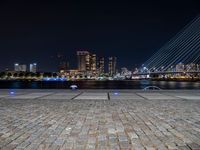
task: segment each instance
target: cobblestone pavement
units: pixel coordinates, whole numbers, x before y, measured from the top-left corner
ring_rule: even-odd
[[[91,91],[87,92],[81,91],[72,92],[68,91],[67,92],[34,90],[24,91],[12,91],[0,90],[0,149],[7,150],[15,149],[20,150],[24,149],[29,150],[35,149],[54,150],[68,150],[72,149],[79,150],[96,150],[100,149],[105,150],[109,149],[114,150],[178,150],[200,150],[200,96],[199,91],[173,91],[155,92],[133,91],[111,91],[110,93],[105,91],[99,92]]]

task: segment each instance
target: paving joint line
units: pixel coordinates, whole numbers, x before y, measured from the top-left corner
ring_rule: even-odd
[[[84,93],[85,92],[82,92],[72,98],[70,99],[73,100],[77,97]]]
[[[151,100],[147,98],[142,96],[135,92],[136,95],[146,100]]]
[[[49,96],[55,94],[55,92],[53,93],[42,96],[34,98],[32,99],[41,99],[41,98]]]
[[[108,100],[112,100],[110,98],[110,94],[111,93],[107,92],[107,96]]]

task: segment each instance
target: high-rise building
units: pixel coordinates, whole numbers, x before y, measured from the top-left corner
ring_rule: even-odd
[[[198,65],[193,63],[189,63],[191,64],[186,64],[185,67],[185,71],[189,71],[187,72],[192,71],[190,72],[194,71],[197,71],[198,69]]]
[[[30,65],[30,72],[35,73],[37,72],[37,64],[35,63],[31,64]]]
[[[18,72],[26,72],[27,70],[27,66],[24,64],[20,64],[16,63],[15,65],[14,63],[14,70]]]
[[[176,72],[184,72],[185,65],[182,63],[180,63],[176,65]]]
[[[69,69],[69,62],[65,61],[61,61],[63,62],[60,62],[59,67],[59,71],[67,71],[65,70]]]
[[[86,71],[90,69],[90,56],[88,51],[77,51],[78,65],[78,71]]]
[[[100,57],[102,58],[99,58],[98,64],[98,68],[99,74],[104,74],[104,57]]]
[[[86,70],[87,72],[91,71],[91,57],[90,53],[88,53],[85,58],[86,66]]]
[[[111,77],[113,73],[113,71],[112,67],[113,69],[112,57],[107,58],[109,59],[108,66],[108,72]]]
[[[90,67],[92,68],[90,68],[92,72],[92,74],[96,74],[97,67],[96,64],[97,66],[96,58],[96,54],[91,54],[90,57]]]
[[[60,53],[58,53],[56,57],[56,58],[59,63],[58,64],[58,70],[61,72],[65,71],[64,72],[68,69],[69,69],[69,62],[67,60],[66,56]]]
[[[115,57],[109,57],[108,68],[108,72],[110,76],[112,76],[116,74],[116,68],[117,58]]]
[[[196,72],[197,71],[200,71],[200,64],[196,64],[197,68]]]
[[[94,74],[92,75],[96,74],[97,65],[96,60],[96,54],[92,54],[87,51],[77,51],[78,63],[78,71],[85,72],[88,74]]]

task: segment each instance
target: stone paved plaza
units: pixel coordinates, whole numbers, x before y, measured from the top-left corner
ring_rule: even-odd
[[[20,150],[24,149],[29,150],[36,150],[40,149],[49,150],[68,150],[72,149],[77,150],[108,150],[130,150],[200,150],[200,90],[182,91],[157,91],[123,90],[104,91],[96,90],[79,91],[61,90],[0,90],[0,149],[12,150],[13,149]]]

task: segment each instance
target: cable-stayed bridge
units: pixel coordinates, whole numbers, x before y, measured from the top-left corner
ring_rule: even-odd
[[[162,47],[151,57],[142,65],[137,74],[159,74],[159,73],[163,74],[182,73],[180,72],[189,73],[200,73],[200,15],[199,15],[194,19],[187,25],[168,42]]]

